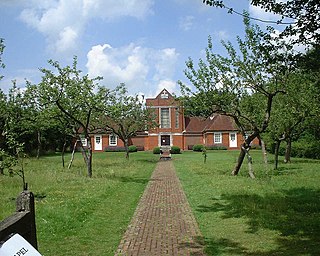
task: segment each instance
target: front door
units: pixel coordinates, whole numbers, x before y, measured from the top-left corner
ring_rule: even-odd
[[[229,147],[232,148],[236,148],[237,146],[237,133],[235,132],[231,132],[233,133],[229,133]]]
[[[170,135],[161,135],[161,146],[170,146]]]
[[[102,135],[95,135],[94,138],[94,150],[102,150]]]

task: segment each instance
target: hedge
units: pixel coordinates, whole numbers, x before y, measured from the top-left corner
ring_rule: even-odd
[[[155,147],[153,150],[153,154],[160,154],[160,147]]]
[[[205,149],[210,150],[227,150],[227,147],[223,145],[209,145],[205,147],[207,148]]]
[[[194,151],[198,152],[202,152],[204,148],[204,145],[200,144],[197,144],[193,146],[192,149]]]
[[[181,152],[181,151],[180,147],[176,146],[172,146],[170,152],[172,154],[180,154]]]
[[[123,146],[109,146],[104,148],[104,152],[126,152],[125,147]],[[137,147],[135,145],[131,145],[130,147],[129,145],[129,149],[128,147],[130,153],[135,152],[137,152]]]

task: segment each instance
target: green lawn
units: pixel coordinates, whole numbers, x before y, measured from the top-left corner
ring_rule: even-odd
[[[257,179],[253,180],[248,178],[246,160],[239,175],[235,177],[230,175],[238,155],[238,151],[208,151],[207,164],[203,163],[202,153],[186,152],[180,155],[173,155],[173,161],[201,230],[208,255],[291,255],[320,255],[320,178],[319,161],[294,158],[291,164],[280,164],[279,171],[273,171],[271,160],[268,166],[262,164],[261,152],[257,151],[252,152]],[[131,153],[131,159],[127,162],[123,153],[102,153],[94,154],[93,178],[87,178],[84,164],[80,154],[77,155],[73,166],[70,170],[61,168],[60,156],[43,157],[39,159],[25,159],[26,178],[30,189],[36,196],[36,214],[39,250],[44,256],[57,255],[113,255],[124,232],[132,216],[140,196],[141,196],[159,157],[149,152]],[[0,175],[0,190],[2,194],[0,202],[0,220],[9,215],[16,209],[14,199],[22,189],[21,179],[17,176],[12,177]]]
[[[238,155],[238,151],[210,151],[205,165],[201,153],[189,152],[174,156],[174,163],[178,174],[200,227],[208,255],[307,255],[320,255],[320,161],[301,159],[293,159],[291,164],[280,164],[279,171],[273,171],[271,161],[267,167],[262,162],[261,151],[252,152],[257,179],[253,180],[248,178],[246,160],[238,177],[230,176],[230,174]]]
[[[25,159],[25,165],[26,180],[29,184],[29,189],[36,195],[36,211],[37,231],[39,250],[43,256],[70,255],[113,255],[122,236],[127,227],[135,209],[138,201],[143,192],[157,161],[159,157],[150,153],[141,152],[132,154],[130,160],[126,161],[124,153],[96,153],[93,157],[93,178],[87,178],[85,166],[80,154],[76,155],[73,167],[69,170],[61,168],[61,161],[59,156],[45,157],[38,159]],[[0,219],[7,217],[15,210],[15,203],[14,199],[20,192],[22,188],[21,178],[17,176],[12,177],[6,176],[0,176],[1,197],[0,204]]]

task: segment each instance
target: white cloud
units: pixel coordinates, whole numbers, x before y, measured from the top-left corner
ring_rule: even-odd
[[[221,30],[217,32],[214,34],[218,37],[219,41],[223,40],[225,41],[229,39],[230,37],[229,33],[225,30]]]
[[[164,88],[166,89],[171,93],[175,93],[177,94],[179,90],[179,89],[176,82],[171,80],[160,80],[157,86],[156,94],[152,96],[154,97],[160,93]]]
[[[249,12],[250,16],[266,21],[277,21],[281,19],[281,16],[279,15],[277,15],[271,12],[267,12],[263,9],[259,7],[249,4]]]
[[[159,86],[164,84],[164,81],[172,81],[174,73],[178,55],[175,49],[169,48],[159,50],[150,48],[144,48],[131,43],[131,44],[118,48],[114,48],[108,44],[93,46],[87,55],[88,60],[86,66],[88,70],[88,74],[92,77],[103,76],[105,85],[112,88],[123,82],[125,83],[130,92],[141,92],[148,94],[155,91]],[[166,83],[171,89],[175,87],[171,83]]]
[[[194,22],[194,18],[195,20],[194,16],[187,16],[180,18],[179,22],[179,26],[182,30],[187,31],[188,31],[193,28]]]
[[[49,49],[58,52],[63,52],[68,51],[76,47],[77,41],[81,36],[87,23],[92,19],[97,18],[101,18],[106,20],[110,20],[127,16],[142,19],[152,12],[151,8],[153,4],[153,0],[118,0],[116,1],[110,0],[30,0],[28,7],[23,10],[20,15],[21,20],[31,27],[37,30],[45,36],[49,45]]]

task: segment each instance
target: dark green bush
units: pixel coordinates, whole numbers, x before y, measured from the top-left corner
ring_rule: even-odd
[[[137,152],[138,151],[136,146],[134,145],[130,145],[128,149],[129,149],[129,152]]]
[[[108,152],[125,152],[125,147],[115,146],[109,146],[103,149],[105,150],[103,151]]]
[[[202,152],[204,148],[204,145],[200,144],[197,144],[193,146],[192,150],[198,152]]]
[[[210,150],[227,150],[227,147],[223,145],[210,145],[205,147],[207,148],[205,149]]]
[[[307,158],[320,159],[320,147],[319,143],[315,142],[302,141],[293,142],[292,145],[291,157]]]
[[[160,147],[155,147],[153,150],[153,154],[160,154]]]
[[[320,144],[314,141],[300,140],[292,143],[291,157],[306,158],[320,159]],[[279,155],[284,155],[285,153],[286,147],[286,143],[282,142],[279,149]],[[267,149],[270,153],[274,154],[275,150],[275,145],[276,144],[272,143],[267,147]]]
[[[181,151],[180,147],[176,146],[172,146],[170,152],[172,154],[180,154],[181,152]]]

